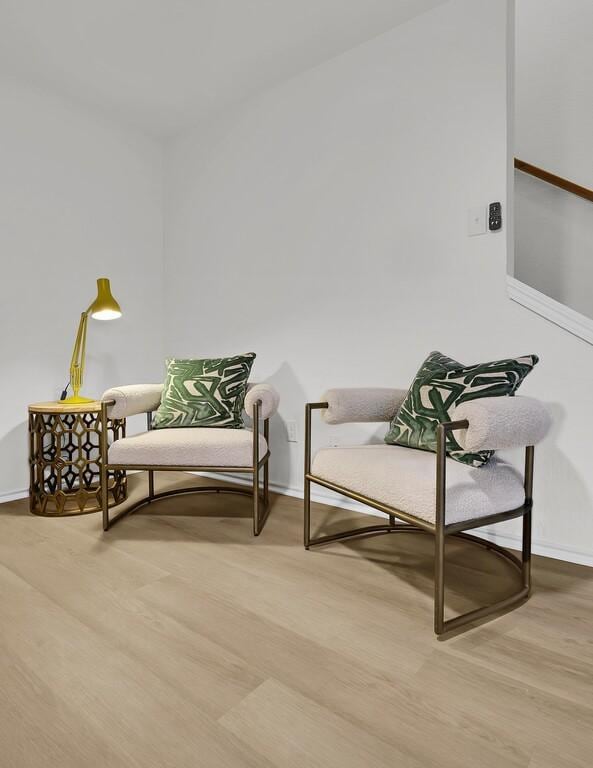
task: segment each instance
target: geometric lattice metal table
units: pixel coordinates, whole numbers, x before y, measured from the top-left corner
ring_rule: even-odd
[[[100,466],[101,404],[98,400],[78,405],[46,402],[29,405],[29,421],[30,511],[35,514],[46,516],[65,516],[91,513],[101,510]],[[108,481],[109,506],[123,502],[127,496],[127,479],[124,469],[109,472]],[[112,419],[107,422],[108,443],[125,436],[126,419]]]

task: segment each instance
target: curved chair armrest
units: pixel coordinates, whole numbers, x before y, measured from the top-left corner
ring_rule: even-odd
[[[164,384],[140,384],[138,385],[129,385],[111,388],[105,391],[102,397],[102,401],[112,401],[113,404],[108,407],[107,412],[108,417],[119,419],[156,410],[160,404]]]
[[[544,405],[534,398],[515,396],[509,397],[501,396],[478,399],[461,404],[453,410],[452,419],[468,421],[468,428],[458,431],[456,438],[462,449],[466,451],[494,450],[530,446],[537,444],[545,437],[551,427],[551,417]]]
[[[248,385],[244,403],[244,409],[251,417],[253,414],[253,406],[257,400],[261,401],[260,412],[260,418],[264,419],[268,419],[276,413],[279,405],[279,395],[277,391],[271,384],[265,383],[254,383]]]
[[[407,394],[407,390],[387,388],[334,388],[326,391],[321,399],[329,404],[322,416],[325,422],[332,425],[345,423],[364,422],[390,422],[403,402]]]

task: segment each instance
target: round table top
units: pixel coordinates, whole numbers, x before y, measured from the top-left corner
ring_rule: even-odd
[[[28,405],[29,412],[40,413],[76,413],[99,412],[101,409],[101,401],[93,400],[85,403],[70,403],[63,401],[55,401],[39,402]]]

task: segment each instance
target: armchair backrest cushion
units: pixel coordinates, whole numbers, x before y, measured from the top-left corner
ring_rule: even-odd
[[[153,428],[204,427],[243,428],[242,413],[248,380],[255,357],[254,353],[225,358],[203,359],[169,359],[161,403],[154,417]]]
[[[513,395],[527,375],[538,362],[538,357],[533,355],[468,366],[462,364],[438,352],[432,352],[421,366],[404,401],[391,423],[385,442],[436,452],[438,424],[453,420],[453,409],[462,403],[478,399]],[[477,468],[486,463],[492,454],[492,450],[464,451],[452,432],[448,437],[447,450],[449,457]]]
[[[473,452],[484,450],[497,450],[537,445],[549,433],[552,423],[551,416],[544,404],[530,397],[515,396],[508,397],[484,398],[463,403],[456,407],[452,415],[454,420],[463,420],[468,422],[468,428],[456,431],[456,437],[463,450]]]
[[[155,411],[161,402],[163,383],[159,384],[145,384],[127,385],[111,388],[104,392],[102,399],[110,404],[107,411],[109,418],[116,419],[126,418],[135,415]]]
[[[277,412],[279,404],[279,395],[276,389],[270,383],[248,383],[244,404],[244,410],[251,418],[253,415],[253,408],[256,401],[261,402],[260,413],[261,419],[268,419]]]
[[[338,424],[362,422],[390,422],[407,395],[407,391],[393,388],[364,388],[336,388],[328,389],[322,396],[321,400],[327,402],[328,407],[321,412],[322,417],[327,424]]]

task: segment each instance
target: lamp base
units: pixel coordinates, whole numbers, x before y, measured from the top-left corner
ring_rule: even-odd
[[[55,401],[63,404],[67,404],[76,405],[90,403],[95,401],[94,399],[81,396],[77,395],[78,396],[72,396],[63,400]]]

